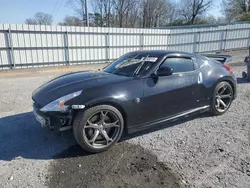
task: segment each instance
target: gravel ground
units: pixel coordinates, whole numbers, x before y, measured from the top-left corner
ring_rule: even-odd
[[[176,122],[132,135],[126,138],[110,150],[101,154],[89,155],[81,150],[74,140],[71,132],[65,132],[60,136],[46,129],[41,128],[32,115],[32,107],[31,94],[33,90],[46,81],[62,73],[59,72],[39,72],[15,76],[12,72],[0,77],[0,183],[0,187],[103,187],[205,187],[227,187],[250,188],[250,182],[250,83],[240,80],[241,72],[247,68],[243,66],[234,66],[233,69],[238,80],[238,96],[227,113],[217,117],[210,117],[208,113]]]

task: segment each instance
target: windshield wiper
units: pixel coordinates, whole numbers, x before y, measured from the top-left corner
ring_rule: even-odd
[[[142,66],[144,65],[145,61],[149,55],[147,56],[142,60],[141,61],[140,65],[137,67],[133,74],[133,75],[137,75],[139,72]]]

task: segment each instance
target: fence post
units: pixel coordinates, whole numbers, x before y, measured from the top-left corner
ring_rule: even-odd
[[[221,32],[221,36],[220,41],[221,39],[220,46],[220,51],[221,51],[225,50],[226,46],[227,36],[227,29],[225,29],[225,30]]]
[[[248,41],[247,47],[249,47],[250,49],[250,30],[249,28]],[[250,52],[250,51],[249,50],[249,52]],[[249,53],[249,55],[250,55],[250,54]]]
[[[70,61],[69,50],[68,35],[68,31],[67,30],[64,34],[64,40],[65,54],[65,61],[66,65],[70,65]]]
[[[105,37],[106,49],[106,59],[108,62],[109,64],[110,60],[110,33],[106,33]]]
[[[194,39],[193,52],[195,53],[199,53],[199,49],[200,39],[200,31],[196,32],[194,35]]]
[[[167,36],[167,40],[166,47],[167,45],[167,50],[170,50],[171,42],[171,38],[172,34],[171,36],[171,31],[165,36]],[[170,42],[169,43],[169,41],[170,41]]]
[[[228,33],[227,28],[224,33],[224,50],[223,48],[224,52],[226,49],[227,37]]]
[[[141,33],[140,38],[140,50],[143,50],[144,46],[144,33]]]
[[[9,27],[7,34],[7,41],[9,49],[9,51],[10,57],[9,55],[10,59],[10,63],[11,67],[9,68],[15,68],[14,52],[13,46],[13,42],[10,28]]]

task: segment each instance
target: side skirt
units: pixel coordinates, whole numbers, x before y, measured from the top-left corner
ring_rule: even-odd
[[[210,107],[210,105],[205,105],[207,106],[204,106],[193,109],[180,113],[176,115],[165,118],[151,122],[135,126],[128,129],[128,132],[129,134],[132,133],[146,129],[147,129],[162,123],[173,121],[186,117],[188,117],[192,115],[194,115],[198,113],[203,113],[209,111]]]

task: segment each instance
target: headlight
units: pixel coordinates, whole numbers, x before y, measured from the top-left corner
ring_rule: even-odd
[[[67,110],[68,106],[64,104],[68,101],[74,98],[75,97],[80,95],[82,91],[78,91],[73,93],[72,93],[64,96],[58,99],[57,99],[50,103],[44,106],[44,107],[40,110],[44,112],[53,111],[62,111],[62,112]]]

